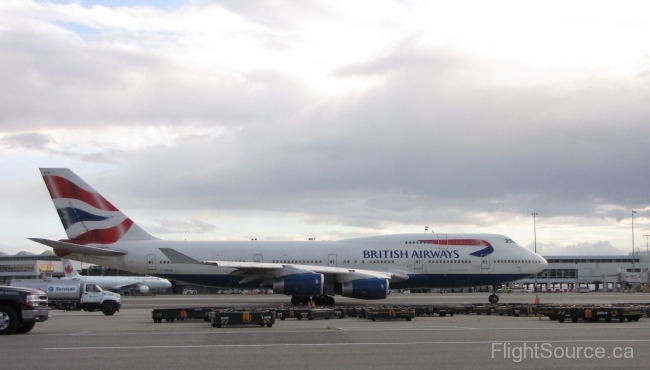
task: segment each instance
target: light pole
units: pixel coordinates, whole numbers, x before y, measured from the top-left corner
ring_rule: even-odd
[[[631,211],[632,215],[632,223],[631,221],[632,229],[632,263],[633,269],[632,267],[632,272],[635,272],[635,261],[634,254],[635,256],[634,241],[634,214],[637,212],[633,210]]]
[[[648,254],[648,237],[650,237],[650,234],[647,234],[642,236],[646,237],[646,250]]]
[[[536,254],[536,216],[539,215],[535,212],[533,212],[532,215],[533,215],[534,223],[534,250]],[[537,292],[537,272],[535,275],[534,291]]]

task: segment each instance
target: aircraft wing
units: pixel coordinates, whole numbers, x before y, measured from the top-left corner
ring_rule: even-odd
[[[81,255],[98,256],[109,256],[126,255],[127,252],[109,249],[102,247],[95,247],[84,245],[79,245],[65,242],[36,238],[28,238],[28,239],[47,246],[53,248],[54,253],[61,257],[64,257],[73,253],[77,253]]]
[[[273,278],[297,273],[312,272],[327,275],[336,275],[345,280],[345,275],[357,277],[361,276],[383,278],[394,282],[408,280],[408,275],[402,272],[397,271],[383,272],[377,271],[315,265],[288,264],[282,263],[252,262],[208,261],[198,261],[179,252],[170,248],[159,248],[169,258],[172,263],[179,263],[198,264],[221,267],[232,268],[236,270],[232,275],[241,276],[247,276],[240,283],[245,283],[260,278]]]

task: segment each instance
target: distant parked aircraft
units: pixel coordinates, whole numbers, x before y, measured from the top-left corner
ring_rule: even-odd
[[[131,289],[141,293],[148,293],[150,289],[157,290],[163,290],[171,287],[171,283],[166,279],[150,276],[145,276],[141,277],[135,276],[130,277],[118,276],[83,276],[78,273],[70,261],[65,258],[60,258],[64,267],[65,275],[61,280],[79,280],[83,283],[93,283],[99,286],[104,290],[119,291]]]

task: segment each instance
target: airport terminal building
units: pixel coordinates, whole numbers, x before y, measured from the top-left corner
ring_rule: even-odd
[[[533,276],[517,282],[531,288],[536,282],[543,289],[553,289],[563,286],[575,289],[581,284],[589,284],[594,286],[597,291],[602,289],[616,291],[631,287],[637,287],[649,284],[648,275],[650,264],[650,254],[646,252],[636,252],[627,256],[618,255],[610,256],[543,256],[549,263],[548,268],[537,275],[537,279]]]
[[[48,250],[40,254],[34,254],[24,251],[14,255],[7,254],[0,251],[0,285],[6,285],[12,279],[56,278],[65,276],[61,259],[52,252]],[[82,275],[99,276],[133,276],[134,274],[128,272],[105,268],[75,261],[72,262],[76,269],[82,271]]]
[[[33,254],[24,251],[14,255],[9,255],[0,251],[0,284],[5,285],[13,278],[32,278],[55,277],[60,277],[64,276],[63,268],[60,258],[51,251],[47,251],[40,254]]]

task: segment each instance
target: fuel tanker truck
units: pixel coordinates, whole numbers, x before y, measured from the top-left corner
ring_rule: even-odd
[[[9,285],[13,286],[37,289],[41,290],[47,294],[49,306],[64,310],[82,310],[90,312],[100,310],[106,315],[112,315],[121,308],[121,298],[119,294],[102,290],[100,287],[93,283],[83,283],[77,280],[41,279],[12,279]]]

